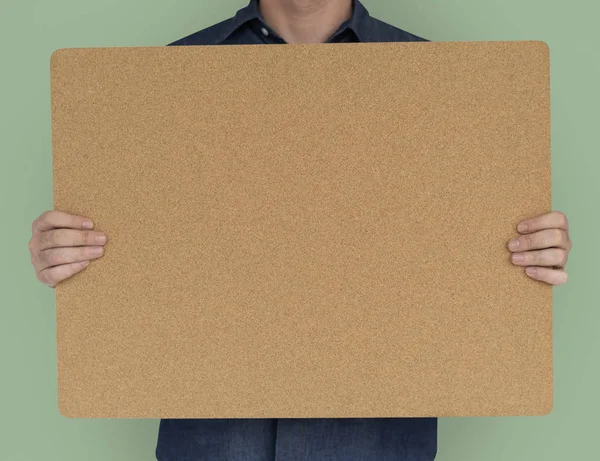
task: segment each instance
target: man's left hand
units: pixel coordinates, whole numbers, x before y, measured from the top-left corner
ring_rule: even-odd
[[[514,265],[525,267],[527,275],[532,278],[553,285],[561,285],[567,281],[567,274],[565,268],[572,245],[569,234],[568,220],[564,213],[557,211],[524,220],[518,225],[517,230],[520,235],[509,241],[508,248],[512,253],[511,258]]]

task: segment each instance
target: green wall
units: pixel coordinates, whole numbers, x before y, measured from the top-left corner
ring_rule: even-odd
[[[58,414],[56,394],[55,316],[53,291],[38,283],[29,262],[28,245],[31,221],[52,204],[50,115],[49,108],[49,57],[56,48],[67,47],[162,45],[230,16],[245,4],[245,0],[180,0],[176,2],[152,0],[0,0],[0,297],[0,461],[153,460],[158,421],[69,420]],[[600,186],[599,120],[600,94],[600,29],[597,24],[600,4],[592,0],[443,0],[367,0],[363,2],[374,16],[435,41],[542,39],[551,48],[554,206],[570,216],[574,248],[569,263],[570,282],[555,289],[555,408],[550,416],[537,418],[443,419],[440,424],[438,461],[555,461],[600,459],[595,453],[598,424],[600,377],[597,361],[600,308],[593,282],[598,280],[600,256],[597,233]]]

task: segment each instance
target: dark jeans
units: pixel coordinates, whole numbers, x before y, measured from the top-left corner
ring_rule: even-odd
[[[161,420],[156,456],[159,461],[433,461],[437,450],[437,418],[410,419],[394,418],[390,419],[283,419],[171,420]]]

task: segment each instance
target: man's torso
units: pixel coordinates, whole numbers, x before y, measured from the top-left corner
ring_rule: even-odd
[[[437,420],[433,418],[412,419],[402,418],[376,419],[357,418],[353,419],[291,419],[267,420],[263,419],[209,420],[161,420],[156,456],[159,461],[396,461],[433,461],[437,450]],[[258,8],[258,0],[252,0],[248,6],[238,11],[234,17],[176,41],[170,46],[253,44],[281,44],[286,43],[263,20]],[[426,40],[371,17],[362,4],[354,0],[352,17],[341,25],[327,42],[332,43],[365,42],[405,42]]]

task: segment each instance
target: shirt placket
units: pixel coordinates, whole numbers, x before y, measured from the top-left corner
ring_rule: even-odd
[[[275,454],[275,461],[304,461],[306,452],[307,434],[306,420],[298,419],[279,419],[277,425],[277,432]]]

